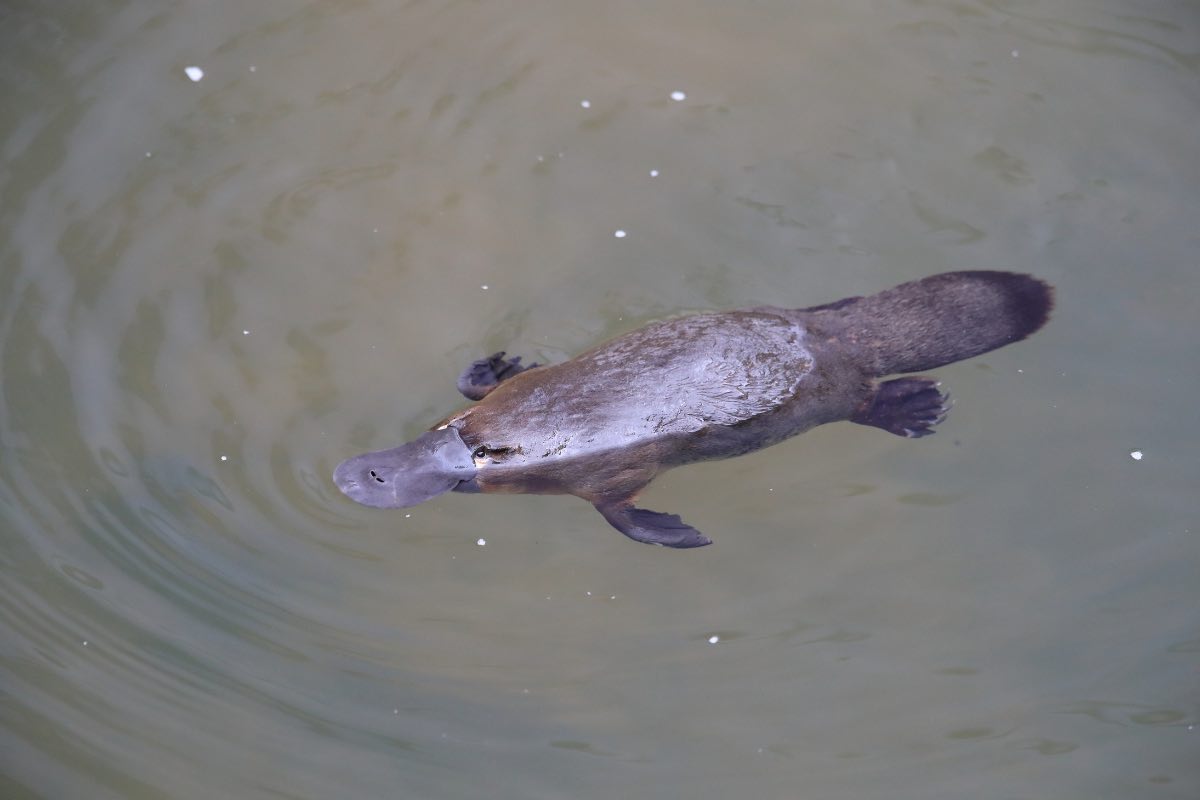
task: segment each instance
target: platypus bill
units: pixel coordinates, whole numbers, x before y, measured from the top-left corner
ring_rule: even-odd
[[[340,490],[359,503],[388,509],[416,505],[445,492],[570,493],[591,502],[611,525],[636,541],[678,548],[705,546],[712,541],[674,515],[635,508],[637,494],[663,470],[692,462],[736,456],[769,446],[823,423],[846,420],[911,438],[928,435],[947,412],[947,399],[927,375],[878,380],[889,375],[921,371],[969,358],[1023,339],[1044,326],[1053,305],[1053,288],[1032,276],[1004,272],[972,271],[938,274],[873,295],[802,309],[764,307],[721,313],[704,313],[656,322],[606,342],[560,365],[526,366],[502,353],[472,363],[457,381],[461,392],[476,403],[446,418],[408,445],[352,457],[337,466],[333,478]]]

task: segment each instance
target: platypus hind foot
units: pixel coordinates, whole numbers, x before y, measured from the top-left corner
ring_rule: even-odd
[[[877,427],[897,435],[913,438],[918,438],[934,433],[933,426],[941,422],[949,409],[949,397],[940,393],[937,380],[918,377],[904,377],[880,383],[875,393],[850,420],[855,423]]]
[[[710,545],[713,541],[682,521],[678,515],[656,512],[634,507],[627,503],[614,503],[612,504],[596,504],[597,509],[611,525],[630,538],[643,543],[675,548],[692,548]]]

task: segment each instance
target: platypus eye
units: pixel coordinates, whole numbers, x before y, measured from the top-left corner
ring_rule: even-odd
[[[472,454],[473,458],[480,459],[484,458],[486,456],[488,451],[486,447],[480,445]]]

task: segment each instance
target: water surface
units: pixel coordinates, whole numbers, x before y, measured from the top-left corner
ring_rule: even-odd
[[[0,793],[7,797],[820,798],[1196,798],[1200,789],[1200,520],[1197,515],[1200,280],[1200,17],[1193,5],[1112,0],[685,3],[276,2],[6,4],[0,12],[0,666]],[[1032,340],[937,372],[958,403],[937,436],[916,442],[841,423],[746,458],[676,470],[646,492],[645,506],[682,515],[717,543],[694,553],[637,546],[575,498],[447,496],[408,511],[376,512],[343,499],[327,478],[342,457],[409,439],[460,405],[453,379],[470,359],[501,349],[552,362],[660,315],[761,304],[810,305],[961,267],[1031,270],[1059,287],[1054,320]]]

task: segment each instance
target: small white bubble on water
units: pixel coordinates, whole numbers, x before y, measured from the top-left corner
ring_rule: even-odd
[[[486,539],[482,538],[479,538],[476,543],[479,546],[485,546],[487,543]]]
[[[659,170],[655,169],[651,169],[649,173],[651,177],[657,177],[659,174]]]
[[[194,82],[199,82],[204,76],[204,70],[197,66],[187,66],[184,70],[188,78]]]
[[[592,592],[591,591],[587,591],[586,594],[588,597],[592,596]]]
[[[82,643],[83,646],[88,646],[89,642],[87,640],[83,640]]]
[[[256,66],[254,65],[250,65],[248,69],[251,73],[256,72]]]
[[[614,236],[617,238],[626,238],[627,233],[624,229],[619,229],[614,232]]]
[[[151,158],[152,156],[152,152],[150,151],[146,151],[145,153],[145,157],[147,158]]]
[[[1011,51],[1011,55],[1014,59],[1019,57],[1019,52],[1018,50],[1015,50]]]
[[[589,100],[585,99],[580,102],[581,107],[585,109],[590,108],[591,104]]]
[[[406,513],[405,516],[406,519],[411,518],[411,513]]]
[[[489,289],[489,285],[485,284],[482,284],[480,288],[485,291]]]
[[[247,329],[243,329],[242,331],[243,335],[249,335],[250,331]]]
[[[224,462],[228,460],[228,457],[225,455],[221,455],[220,458],[220,460]]]
[[[712,635],[707,640],[709,644],[715,644],[720,641],[720,637],[717,635]]]
[[[686,99],[686,94],[682,91],[677,90],[672,92],[670,96],[673,101],[680,102]]]
[[[1130,453],[1131,458],[1135,460],[1142,460],[1143,456],[1143,452],[1139,450],[1135,450]]]

